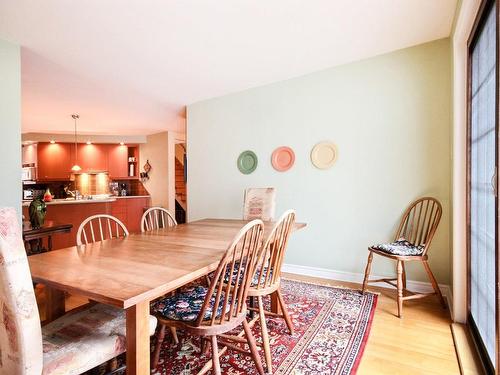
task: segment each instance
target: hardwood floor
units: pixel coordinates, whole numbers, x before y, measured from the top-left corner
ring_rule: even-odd
[[[370,291],[380,293],[370,336],[357,375],[371,374],[402,374],[406,375],[413,374],[460,374],[460,371],[450,327],[451,321],[448,310],[442,309],[437,298],[431,297],[414,301],[406,301],[404,307],[404,315],[402,319],[397,318],[396,292],[387,288],[369,287]],[[324,279],[308,277],[290,274],[283,274],[287,278],[329,285],[360,289],[362,285]],[[87,301],[74,295],[66,299],[66,309],[69,310]],[[43,287],[37,286],[37,298],[42,316],[44,299]]]
[[[459,367],[450,326],[451,320],[448,310],[442,308],[437,298],[433,297],[412,301],[404,301],[403,319],[397,318],[396,290],[369,286],[368,291],[380,293],[371,331],[365,351],[358,370],[358,375],[369,374],[402,374],[406,375],[413,374],[460,374]],[[362,285],[290,274],[283,274],[287,278],[334,286],[341,286],[360,290]]]

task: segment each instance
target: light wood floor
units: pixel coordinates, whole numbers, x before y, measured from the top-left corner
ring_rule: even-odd
[[[370,291],[380,293],[369,339],[357,375],[370,374],[400,374],[404,375],[415,374],[460,374],[459,367],[450,326],[451,322],[449,311],[442,308],[434,296],[414,301],[405,301],[402,320],[396,317],[397,307],[395,299],[396,293],[392,290],[385,288],[369,287]],[[361,285],[357,284],[290,274],[283,274],[287,278],[335,286],[341,286],[360,290]]]
[[[460,374],[458,362],[456,355],[450,326],[451,322],[449,311],[442,308],[433,296],[425,299],[405,302],[402,319],[396,318],[397,306],[395,300],[395,292],[385,288],[370,287],[370,291],[380,293],[369,339],[357,375],[372,374],[408,375],[413,374]],[[360,285],[356,284],[289,274],[283,274],[288,278],[328,285],[359,289]],[[66,308],[71,309],[87,301],[71,295],[66,302]],[[37,297],[42,316],[44,310],[43,305],[44,301],[43,287],[37,286]]]

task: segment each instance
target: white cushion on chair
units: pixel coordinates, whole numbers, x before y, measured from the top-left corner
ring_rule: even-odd
[[[126,333],[125,310],[102,304],[97,304],[88,308],[69,313],[42,327],[43,343],[43,375],[50,375],[61,374],[67,375],[80,374],[121,354],[126,351]],[[155,317],[150,316],[150,335],[154,334],[157,321]]]
[[[389,254],[401,256],[417,256],[422,255],[425,245],[415,245],[403,238],[401,238],[396,241],[391,243],[379,244],[370,247],[372,248]]]

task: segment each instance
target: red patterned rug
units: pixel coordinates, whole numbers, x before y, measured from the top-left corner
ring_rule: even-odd
[[[355,374],[368,338],[378,296],[369,292],[364,295],[354,290],[324,286],[288,280],[282,280],[282,288],[285,300],[295,328],[294,336],[290,336],[282,319],[269,317],[267,321],[270,335],[274,374]],[[196,374],[209,358],[200,354],[200,338],[186,335],[180,330],[181,345],[175,346],[166,338],[160,354],[160,362],[154,374],[167,375],[174,374],[185,375]],[[257,374],[252,359],[234,351],[229,351],[221,359],[222,374],[230,375]],[[254,333],[258,341],[260,341],[258,322],[254,328]]]

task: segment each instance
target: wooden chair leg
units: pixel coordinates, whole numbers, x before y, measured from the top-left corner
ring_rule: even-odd
[[[280,305],[283,316],[284,319],[288,328],[290,335],[294,335],[294,329],[293,324],[288,312],[280,289],[278,288],[275,292],[278,298],[279,305]]]
[[[427,261],[428,260],[422,260],[422,262],[426,271],[428,275],[434,290],[438,297],[440,302],[444,309],[445,307],[446,309],[446,304],[439,287],[437,282],[433,274]]]
[[[371,266],[373,258],[373,254],[370,250],[369,253],[365,270],[365,274],[363,282],[362,291],[363,295],[366,291],[366,290],[368,283],[370,273],[371,269]]]
[[[174,327],[170,327],[170,329],[174,343],[177,345],[179,344],[179,340],[177,334],[176,328]]]
[[[269,337],[267,327],[264,307],[262,299],[262,295],[257,297],[260,321],[262,337],[263,344],[266,362],[267,370],[268,373],[272,374],[272,361],[270,345]]]
[[[221,375],[221,370],[220,365],[218,347],[217,342],[217,338],[215,335],[211,337],[212,356],[213,370],[214,374],[217,375]]]
[[[249,326],[247,321],[243,319],[243,322],[242,322],[245,333],[252,357],[254,361],[259,374],[261,375],[265,375],[261,360],[254,337]]]
[[[163,341],[164,341],[166,327],[167,326],[160,323],[160,328],[156,336],[156,343],[151,362],[152,369],[156,369],[158,365],[160,352]]]
[[[404,288],[403,293],[407,288],[406,277],[406,273],[405,264],[406,263],[402,262],[402,270],[403,286],[403,290]]]
[[[403,301],[403,261],[399,260],[397,262],[397,293],[398,313],[398,317],[401,318],[402,317]]]
[[[251,296],[249,298],[249,306],[252,308],[256,307],[255,306],[255,297]],[[254,317],[255,312],[252,310],[250,310],[249,313],[250,319],[253,319]]]

